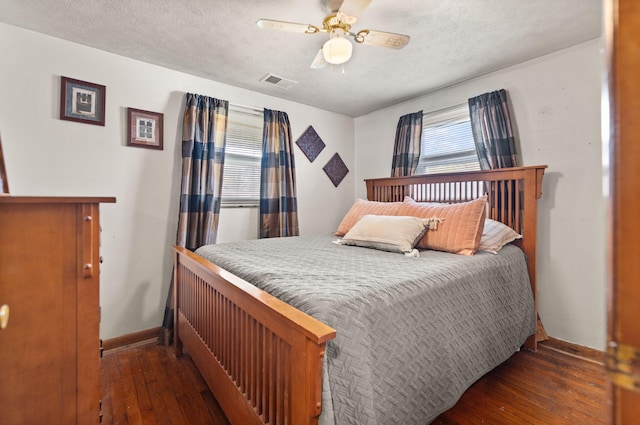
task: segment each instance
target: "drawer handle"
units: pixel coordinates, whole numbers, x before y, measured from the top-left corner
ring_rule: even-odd
[[[1,330],[5,329],[8,325],[9,317],[10,313],[10,309],[8,305],[5,304],[0,307],[0,330]]]

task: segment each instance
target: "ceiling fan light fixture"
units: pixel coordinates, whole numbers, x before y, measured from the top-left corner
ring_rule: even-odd
[[[341,29],[335,29],[331,31],[331,38],[324,44],[322,49],[323,55],[327,63],[336,65],[345,63],[351,58],[352,54],[353,46],[349,40],[344,37],[344,31]]]

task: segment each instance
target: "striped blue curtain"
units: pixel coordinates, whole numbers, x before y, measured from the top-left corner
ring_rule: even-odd
[[[228,101],[194,94],[187,94],[183,123],[182,160],[182,178],[179,220],[176,244],[194,250],[203,245],[216,243],[219,216],[228,113]]]
[[[418,112],[401,116],[397,125],[393,157],[392,162],[391,177],[398,177],[414,175],[416,169],[420,158],[420,149],[422,130],[423,111]]]
[[[264,122],[261,173],[260,204],[260,238],[295,236],[299,235],[297,208],[294,153],[289,120],[285,112],[275,111],[264,109]]]
[[[182,138],[182,173],[179,218],[176,241],[177,245],[193,250],[203,245],[216,243],[219,217],[226,137],[228,110],[228,101],[195,94],[187,93],[184,112]],[[167,300],[163,323],[165,344],[168,344],[171,338],[173,325],[173,282],[172,280]]]
[[[472,130],[479,161],[482,170],[514,167],[518,166],[515,138],[513,133],[506,90],[501,90],[485,93],[468,100]]]
[[[476,150],[482,171],[487,170],[514,167],[518,166],[515,139],[512,128],[506,89],[485,93],[469,99],[470,118]],[[511,194],[505,199],[501,192],[497,193],[493,192],[491,188],[487,186],[487,190],[498,210],[506,210],[513,211],[509,220],[523,219],[524,194],[521,188],[518,194],[515,187],[511,188]],[[516,209],[516,198],[519,198],[520,210]],[[506,205],[509,198],[511,205]]]

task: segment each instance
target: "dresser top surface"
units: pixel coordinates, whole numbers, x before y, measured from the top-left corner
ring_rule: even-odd
[[[0,196],[0,204],[36,203],[46,203],[50,204],[59,203],[73,203],[77,204],[86,203],[116,203],[116,197],[93,197],[71,196],[18,196],[6,195],[4,196]]]

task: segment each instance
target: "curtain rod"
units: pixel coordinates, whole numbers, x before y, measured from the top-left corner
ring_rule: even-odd
[[[264,108],[260,108],[249,106],[237,104],[238,103],[229,102],[229,106],[232,107],[237,108],[246,109],[257,112],[262,112]]]
[[[460,108],[465,105],[469,104],[465,102],[458,104],[451,106],[450,106],[436,110],[433,110],[425,112],[424,115],[436,114],[437,113],[438,114],[450,111],[455,109]]]

